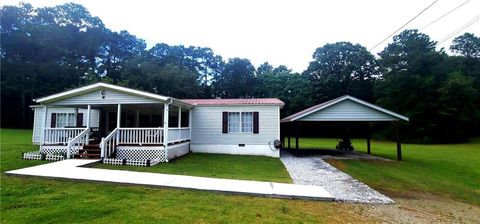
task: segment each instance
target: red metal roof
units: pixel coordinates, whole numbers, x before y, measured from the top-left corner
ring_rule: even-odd
[[[283,106],[284,104],[282,101],[276,98],[248,98],[246,99],[182,99],[181,101],[194,105],[204,106],[209,105],[274,105]]]

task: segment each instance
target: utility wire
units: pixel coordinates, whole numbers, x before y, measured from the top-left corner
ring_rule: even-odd
[[[463,25],[452,33],[448,35],[437,43],[437,45],[439,45],[443,43],[451,38],[460,32],[464,30],[476,22],[480,19],[480,15],[477,15],[477,16]]]
[[[439,17],[433,21],[419,29],[422,30],[428,27],[433,24],[442,19],[448,15],[453,12],[467,3],[471,1],[472,0],[467,0],[451,10]]]
[[[422,14],[431,7],[439,1],[437,0],[436,0],[428,6],[415,16],[399,28],[394,32],[388,36],[371,48],[368,50],[370,51],[374,49],[381,44],[397,33],[399,31],[409,24],[411,22],[421,15]]]

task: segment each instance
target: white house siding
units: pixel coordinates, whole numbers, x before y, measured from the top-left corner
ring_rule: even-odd
[[[191,148],[192,152],[213,153],[235,154],[248,155],[258,155],[275,157],[279,157],[279,150],[274,149],[273,145],[273,141],[279,139],[280,133],[280,118],[278,106],[266,106],[262,105],[250,106],[241,105],[243,106],[197,106],[192,109],[192,125]],[[247,133],[222,133],[222,111],[231,112],[259,112],[259,134]],[[243,148],[239,144],[246,144]]]
[[[40,144],[41,132],[43,128],[43,108],[37,106],[34,110],[34,120],[32,140],[33,144]],[[46,122],[48,128],[51,124],[51,113],[75,113],[75,108],[48,108],[47,123]],[[91,109],[90,127],[99,127],[99,120],[100,114],[99,110]],[[83,113],[83,124],[87,124],[87,109],[79,108],[78,113]]]
[[[316,112],[308,115],[302,118],[298,119],[298,121],[386,121],[399,120],[392,116],[385,113],[366,106],[351,100],[346,100]]]
[[[104,100],[102,97],[99,90],[94,90],[94,91],[80,95],[61,100],[50,104],[53,105],[77,105],[100,104],[141,104],[156,103],[160,103],[160,101],[138,96],[123,93],[111,90],[106,90],[106,94]]]

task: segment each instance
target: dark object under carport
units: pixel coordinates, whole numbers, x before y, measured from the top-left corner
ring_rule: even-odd
[[[295,136],[295,148],[299,150],[299,142],[298,138],[299,134],[299,124],[307,122],[337,122],[341,123],[362,122],[366,123],[367,152],[369,155],[371,151],[370,144],[371,133],[370,122],[391,122],[396,128],[396,133],[397,159],[402,161],[400,130],[400,122],[408,122],[409,118],[351,96],[346,95],[341,97],[322,103],[306,109],[282,119],[281,122],[284,125],[288,125],[287,132],[281,132],[281,140],[284,146],[291,150],[291,145],[290,138],[293,132]],[[287,135],[287,145],[284,141],[285,135]]]

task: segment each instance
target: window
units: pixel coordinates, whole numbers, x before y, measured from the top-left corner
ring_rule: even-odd
[[[56,116],[56,126],[57,128],[70,127],[74,127],[76,126],[76,122],[75,113],[57,113]]]
[[[252,133],[253,131],[253,113],[251,112],[229,112],[228,115],[228,132],[231,133]]]
[[[184,109],[182,109],[181,116],[181,127],[189,127],[189,111]]]
[[[242,132],[250,133],[253,132],[253,113],[251,112],[242,112],[241,118],[241,122]]]

